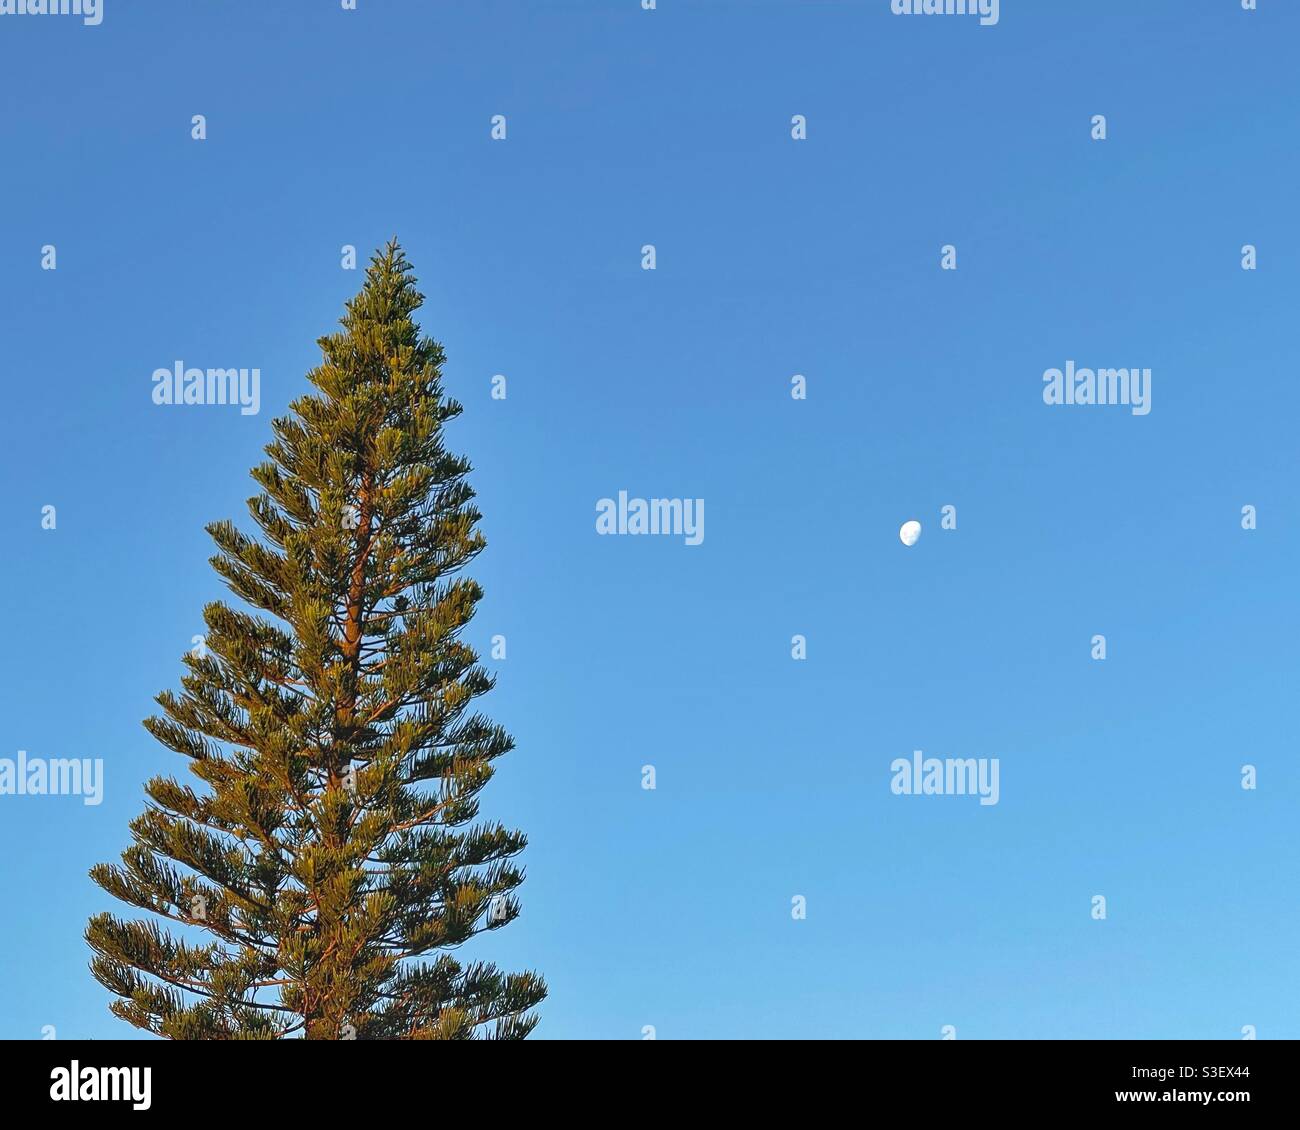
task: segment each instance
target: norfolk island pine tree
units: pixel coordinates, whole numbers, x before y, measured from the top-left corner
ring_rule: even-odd
[[[483,593],[461,570],[484,548],[465,460],[443,448],[443,425],[463,410],[441,390],[442,347],[421,335],[412,317],[423,301],[401,246],[394,240],[374,256],[360,294],[347,303],[341,332],[319,339],[324,361],[307,376],[317,391],[290,404],[291,415],[275,420],[267,461],[251,472],[261,490],[248,504],[262,537],[248,537],[227,520],[207,527],[219,550],[210,563],[249,610],[215,602],[204,608],[205,646],[185,656],[181,691],[157,696],[161,712],[144,725],[163,745],[187,758],[198,787],[163,776],[148,781],[146,810],[129,825],[133,841],[118,864],[96,864],[90,875],[109,894],[153,916],[141,921],[96,914],[86,928],[94,977],[116,995],[111,1011],[139,1028],[172,1039],[520,1039],[533,1029],[546,984],[534,973],[505,974],[487,963],[462,964],[449,952],[482,930],[499,928],[517,916],[523,834],[478,819],[478,796],[514,740],[471,706],[495,682],[460,637]]]

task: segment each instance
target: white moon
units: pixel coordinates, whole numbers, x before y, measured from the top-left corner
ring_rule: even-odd
[[[920,536],[922,527],[918,521],[913,520],[909,520],[902,525],[899,531],[899,536],[900,540],[905,546],[910,547],[916,543]]]

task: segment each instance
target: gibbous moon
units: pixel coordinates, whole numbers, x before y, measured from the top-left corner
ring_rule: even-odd
[[[916,543],[920,536],[922,527],[918,521],[911,520],[904,523],[899,530],[899,536],[900,540],[905,546],[910,547]]]

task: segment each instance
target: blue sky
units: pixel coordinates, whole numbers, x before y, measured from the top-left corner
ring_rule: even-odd
[[[1296,4],[1003,1],[997,27],[962,17],[892,17],[887,0],[696,2],[478,0],[474,3],[108,3],[101,27],[62,17],[0,17],[6,108],[0,119],[0,356],[9,426],[0,450],[5,707],[0,756],[103,757],[105,800],[0,796],[0,1037],[130,1037],[87,970],[84,921],[112,903],[85,875],[124,847],[148,777],[185,768],[140,727],[158,691],[176,685],[204,603],[222,595],[203,523],[245,516],[252,467],[362,275],[340,269],[340,248],[401,238],[427,296],[422,325],[447,348],[446,385],[467,407],[446,438],[471,458],[489,547],[473,568],[487,593],[468,638],[509,641],[487,709],[517,737],[482,807],[530,835],[522,918],[470,952],[549,979],[538,1038],[773,1037],[981,1038],[1298,1036],[1297,905],[1297,344]],[[261,368],[261,412],[153,405],[150,374],[176,362]],[[1000,801],[892,795],[889,763],[918,749],[937,757],[1000,758]],[[1152,411],[1043,404],[1042,372],[1066,364],[1152,369]],[[595,501],[618,494],[706,500],[706,539],[597,536]],[[911,550],[896,535],[914,517],[925,531]],[[489,138],[491,115],[507,115],[507,141]],[[1107,115],[1108,140],[1090,140],[1092,115]],[[1245,243],[1259,247],[1259,270],[1240,269]],[[208,140],[190,140],[192,115],[207,116]],[[958,270],[940,271],[942,245],[957,247]],[[807,401],[791,400],[791,375],[807,376]],[[57,246],[57,271],[41,270],[42,245]]]

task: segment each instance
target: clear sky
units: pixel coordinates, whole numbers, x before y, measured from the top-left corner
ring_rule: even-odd
[[[769,1037],[997,1038],[1298,1037],[1297,631],[1297,361],[1299,4],[1229,0],[1004,0],[996,27],[968,17],[894,17],[888,1],[563,0],[207,2],[108,2],[98,28],[70,17],[0,16],[0,370],[7,401],[0,457],[2,756],[104,758],[104,798],[0,796],[0,1037],[132,1036],[86,968],[85,919],[114,904],[85,874],[123,849],[148,776],[187,770],[140,727],[222,589],[203,523],[247,516],[248,473],[362,276],[340,268],[340,250],[401,238],[427,296],[422,325],[447,348],[446,387],[467,406],[447,442],[471,457],[489,547],[473,568],[487,593],[467,638],[508,640],[488,709],[518,740],[483,798],[483,812],[529,834],[522,918],[467,951],[549,979],[538,1038]],[[151,373],[176,364],[261,368],[261,410],[153,404]],[[618,495],[705,500],[705,540],[596,534],[596,501]],[[893,794],[890,763],[916,750],[938,758],[999,758],[1000,799]],[[1152,410],[1043,403],[1043,372],[1065,366],[1150,368]],[[910,550],[897,534],[908,518],[924,526]]]

